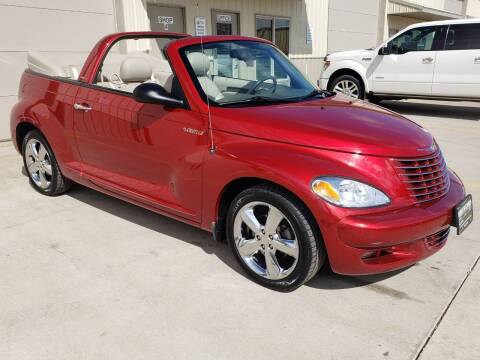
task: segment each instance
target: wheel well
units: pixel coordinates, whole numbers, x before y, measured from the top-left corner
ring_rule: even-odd
[[[225,230],[226,232],[225,222],[230,205],[238,194],[247,189],[259,185],[269,185],[274,186],[288,193],[297,200],[302,205],[308,216],[311,219],[312,225],[321,238],[321,233],[318,225],[312,213],[306,204],[296,194],[284,187],[273,182],[259,178],[239,178],[227,184],[222,192],[218,207],[217,222],[215,230],[215,237],[218,239],[225,239]]]
[[[335,79],[341,76],[346,75],[350,75],[356,77],[361,83],[364,89],[365,89],[365,85],[361,76],[359,73],[353,70],[344,68],[345,69],[340,69],[334,72],[330,77],[328,83],[327,88],[330,89],[331,85]]]
[[[15,140],[18,148],[21,153],[22,151],[22,146],[23,140],[27,133],[32,130],[37,130],[39,129],[30,123],[26,122],[22,122],[17,125],[16,130],[16,136]]]

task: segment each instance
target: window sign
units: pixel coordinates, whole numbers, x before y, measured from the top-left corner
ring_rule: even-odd
[[[312,43],[312,32],[311,27],[307,25],[306,30],[306,43],[307,45],[311,45]]]
[[[168,26],[174,24],[174,18],[170,16],[158,16],[158,23],[164,25],[164,30],[168,30]]]
[[[232,16],[227,14],[218,14],[217,17],[217,22],[222,23],[232,23]]]
[[[195,16],[195,35],[198,36],[206,36],[207,34],[206,18],[201,16],[197,16],[196,18]]]

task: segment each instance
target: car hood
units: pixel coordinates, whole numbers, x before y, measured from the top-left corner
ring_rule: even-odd
[[[354,59],[367,57],[371,57],[375,55],[375,50],[368,49],[366,50],[353,50],[347,51],[337,52],[330,54],[327,56],[329,60],[336,61],[334,60]]]
[[[323,99],[316,99],[295,103],[230,108],[212,107],[211,112],[212,127],[216,130],[273,141],[305,146],[353,153],[392,157],[412,157],[428,155],[434,151],[435,147],[433,137],[425,130],[415,123],[398,114],[381,107],[340,95],[336,95]]]

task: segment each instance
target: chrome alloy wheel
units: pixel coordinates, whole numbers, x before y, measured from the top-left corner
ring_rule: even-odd
[[[340,80],[335,86],[333,90],[336,92],[339,92],[351,97],[355,98],[359,98],[360,91],[357,84],[356,85],[353,81],[347,80]]]
[[[299,255],[299,251],[298,240],[291,224],[283,213],[277,208],[265,202],[250,202],[241,208],[236,215],[234,222],[234,240],[237,251],[244,263],[253,271],[257,274],[265,278],[272,280],[277,280],[285,278],[293,272],[296,266]]]
[[[52,179],[52,168],[51,159],[46,148],[38,139],[32,138],[27,143],[25,149],[25,154],[24,154],[28,172],[32,180],[37,186],[43,190],[49,189]]]

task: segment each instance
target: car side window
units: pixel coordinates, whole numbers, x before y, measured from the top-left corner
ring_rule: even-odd
[[[478,24],[465,24],[451,25],[448,30],[447,37],[444,50],[463,50],[480,49],[480,23]]]
[[[161,85],[167,92],[172,93],[179,89],[178,84],[169,63],[163,53],[164,46],[173,39],[166,37],[154,37],[150,38],[145,38],[123,39],[119,41],[110,48],[104,60],[99,68],[96,80],[94,84],[100,87],[116,90],[129,93],[133,93],[134,89],[142,83],[151,82]]]
[[[431,51],[436,50],[436,38],[438,38],[442,32],[440,27],[423,27],[409,30],[390,41],[388,45],[391,54],[402,54],[415,51]]]

